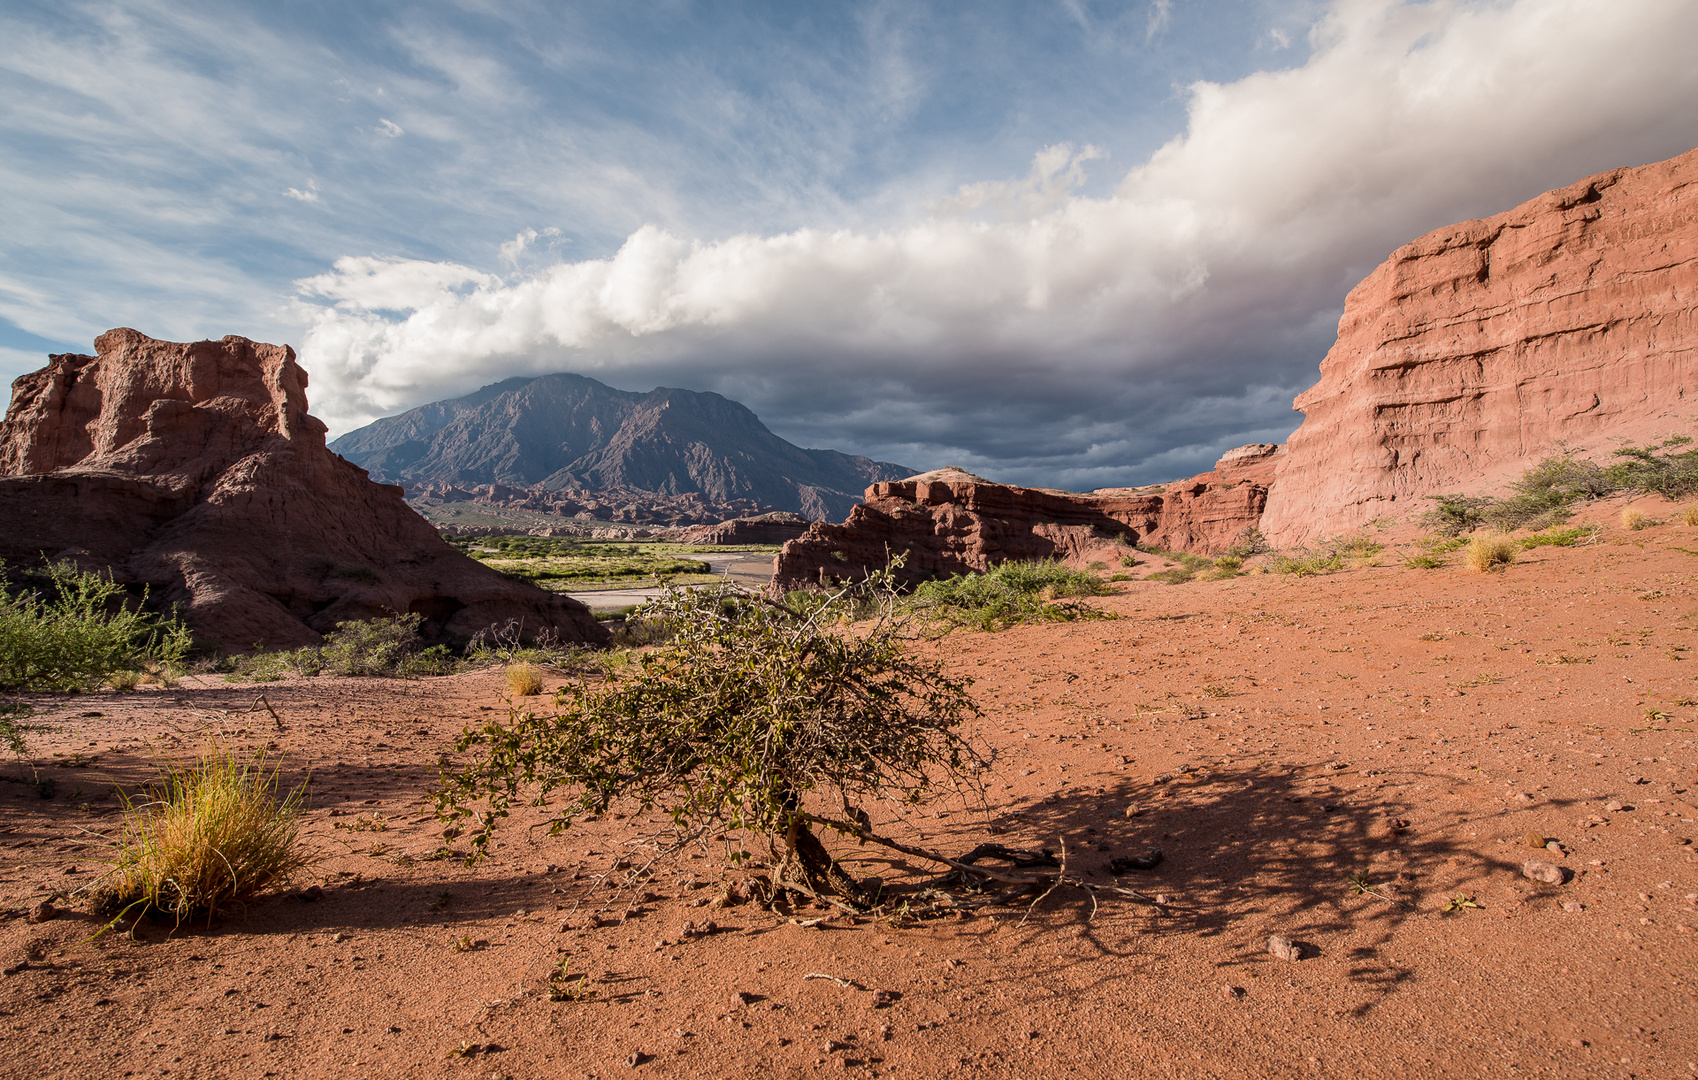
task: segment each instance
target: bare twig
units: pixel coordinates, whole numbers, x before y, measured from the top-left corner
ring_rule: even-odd
[[[825,980],[844,988],[856,990],[865,990],[866,987],[858,983],[822,973],[808,973],[803,976],[804,981],[811,980]]]

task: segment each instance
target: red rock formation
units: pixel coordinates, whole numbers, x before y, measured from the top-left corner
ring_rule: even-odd
[[[1264,445],[1232,451],[1218,462],[1216,470],[1164,488],[1106,489],[1086,494],[996,484],[957,469],[943,469],[901,481],[873,484],[844,524],[814,523],[801,538],[785,544],[775,563],[774,592],[861,578],[870,570],[884,567],[892,556],[908,553],[902,576],[911,581],[990,569],[1003,562],[1056,558],[1081,568],[1096,560],[1113,564],[1135,544],[1202,553],[1220,552],[1244,535],[1261,514],[1278,447]]]
[[[693,525],[677,531],[675,538],[678,543],[705,545],[751,545],[780,544],[802,537],[811,523],[799,515],[786,512],[777,512],[758,516],[740,518],[709,525]]]
[[[154,601],[178,605],[195,631],[228,650],[316,643],[336,622],[406,611],[422,614],[426,635],[453,640],[509,619],[522,619],[528,634],[549,629],[566,641],[605,642],[606,633],[579,603],[508,579],[451,549],[401,498],[401,488],[371,483],[365,472],[326,450],[324,424],[307,414],[306,378],[291,349],[235,337],[185,344],[157,341],[130,329],[115,329],[96,340],[97,356],[54,355],[45,369],[19,377],[0,435],[0,557],[14,563],[69,556],[90,567],[109,568],[121,583],[149,586]]]
[[[1307,417],[1287,445],[1261,527],[1271,542],[1287,546],[1350,530],[1373,519],[1419,509],[1428,493],[1493,491],[1563,445],[1606,460],[1619,440],[1641,441],[1692,429],[1698,403],[1689,397],[1698,380],[1698,149],[1666,162],[1605,173],[1538,197],[1498,216],[1439,229],[1401,248],[1349,294],[1335,345],[1321,363],[1321,380],[1294,403]]]

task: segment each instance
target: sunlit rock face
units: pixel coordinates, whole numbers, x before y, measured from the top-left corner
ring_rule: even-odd
[[[339,621],[411,612],[421,614],[426,637],[453,641],[509,619],[521,619],[527,636],[549,630],[565,641],[605,642],[605,632],[577,602],[508,579],[455,551],[402,500],[400,488],[379,484],[325,447],[325,426],[307,413],[306,377],[290,348],[234,337],[190,343],[159,342],[131,329],[114,329],[96,340],[96,355],[54,354],[45,368],[18,378],[0,434],[0,557],[13,564],[68,557],[137,588],[147,585],[152,603],[177,607],[200,637],[229,650],[315,643]]]
[[[1697,149],[1666,162],[1604,173],[1540,196],[1500,215],[1438,229],[1399,249],[1349,294],[1336,343],[1321,364],[1321,380],[1294,403],[1306,416],[1280,463],[1260,528],[1275,544],[1292,545],[1351,530],[1381,516],[1402,516],[1432,493],[1492,490],[1563,446],[1605,459],[1621,443],[1692,431],[1698,408],[1691,395],[1698,366],[1698,155]]]

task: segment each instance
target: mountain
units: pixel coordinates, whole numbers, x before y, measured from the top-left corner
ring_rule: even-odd
[[[460,398],[432,403],[349,432],[329,446],[382,481],[406,485],[441,484],[461,487],[492,484],[559,490],[634,489],[668,495],[699,493],[717,503],[744,498],[816,520],[839,519],[859,502],[867,485],[914,474],[906,466],[825,450],[799,448],[771,433],[747,407],[717,394],[662,387],[647,393],[617,390],[589,377],[563,373],[507,379]]]

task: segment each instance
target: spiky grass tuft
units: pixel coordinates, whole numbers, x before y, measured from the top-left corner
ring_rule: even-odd
[[[1518,546],[1514,539],[1504,533],[1475,537],[1469,544],[1466,553],[1467,566],[1477,571],[1486,572],[1499,566],[1511,564],[1516,560]]]
[[[517,696],[533,696],[543,692],[543,671],[537,665],[522,661],[508,665],[505,674],[509,689]]]
[[[137,800],[126,797],[119,847],[99,906],[117,920],[128,915],[166,917],[180,923],[203,916],[210,922],[223,910],[247,903],[271,887],[280,886],[311,862],[299,841],[299,815],[305,796],[305,782],[280,797],[277,767],[268,768],[263,753],[244,763],[232,753],[216,746],[204,751],[191,768],[168,767],[158,784]]]

